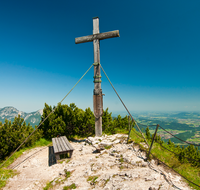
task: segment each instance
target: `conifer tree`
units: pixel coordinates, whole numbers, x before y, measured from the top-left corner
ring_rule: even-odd
[[[151,139],[151,136],[150,131],[148,126],[146,129],[146,137],[147,139]]]

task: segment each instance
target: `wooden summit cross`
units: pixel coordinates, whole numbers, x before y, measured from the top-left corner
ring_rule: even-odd
[[[92,42],[93,40],[94,56],[94,82],[93,101],[93,110],[95,117],[95,136],[101,136],[102,134],[102,123],[103,105],[103,101],[101,85],[101,81],[100,64],[99,66],[100,60],[100,44],[99,40],[107,39],[108,38],[119,37],[119,30],[111,31],[112,32],[99,33],[99,19],[98,17],[94,17],[93,20],[93,35],[86,36],[82,37],[75,38],[75,43],[77,44],[87,42]]]

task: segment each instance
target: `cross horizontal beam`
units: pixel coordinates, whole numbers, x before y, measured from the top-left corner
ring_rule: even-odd
[[[97,39],[101,40],[115,37],[119,37],[119,30],[115,30],[115,31],[106,32],[97,34],[90,35],[82,37],[75,38],[75,44],[83,43],[87,42],[91,42],[96,39]]]

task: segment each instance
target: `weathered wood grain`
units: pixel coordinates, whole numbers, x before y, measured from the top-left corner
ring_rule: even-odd
[[[54,151],[54,153],[58,152],[58,150],[55,140],[55,138],[52,138],[53,145]]]
[[[102,134],[102,117],[100,117],[100,108],[98,105],[99,100],[98,97],[101,93],[102,95],[101,82],[96,82],[98,81],[96,80],[100,81],[99,80],[96,76],[101,76],[100,69],[100,65],[98,64],[96,65],[94,65],[94,94],[93,99],[94,103],[93,104],[94,112],[96,116],[95,117],[95,136],[101,136]],[[93,40],[94,56],[94,63],[100,63],[100,47],[99,40],[101,40],[97,38]],[[100,31],[99,30],[99,19],[98,17],[94,19],[93,20],[93,35],[98,35]],[[96,105],[98,106],[95,106]]]
[[[74,150],[74,149],[70,143],[69,142],[67,138],[65,137],[67,136],[63,136],[64,141],[65,141],[69,148],[69,150]]]
[[[58,138],[55,138],[56,145],[58,149],[58,152],[62,152],[62,150],[60,144],[58,140]]]
[[[102,134],[102,115],[101,110],[103,110],[103,101],[102,97],[101,80],[98,79],[101,78],[100,67],[100,40],[116,37],[119,37],[119,30],[112,31],[103,33],[100,33],[99,28],[99,19],[98,17],[94,17],[93,20],[93,35],[91,35],[75,38],[75,42],[76,44],[88,42],[92,42],[93,40],[94,56],[94,66],[94,86],[93,105],[93,109],[95,117],[95,136],[101,136]]]
[[[74,148],[72,146],[69,142],[67,138],[65,137],[67,136],[60,136],[62,137],[52,138],[52,139],[54,151],[55,154],[60,153],[69,152],[74,150]]]
[[[102,33],[90,35],[81,37],[75,38],[75,43],[78,44],[87,42],[91,42],[96,39],[101,40],[115,37],[119,37],[120,36],[119,34],[119,30],[114,30],[116,31],[113,31]]]

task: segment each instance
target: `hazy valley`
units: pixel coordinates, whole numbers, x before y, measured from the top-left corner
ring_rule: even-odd
[[[174,135],[183,140],[192,143],[200,144],[200,112],[131,112],[132,115],[144,132],[146,127],[139,124],[140,123],[144,125],[156,125],[158,124],[165,129]],[[162,140],[167,141],[169,140],[169,138],[176,144],[183,145],[187,145],[187,144],[180,141],[164,131],[160,128],[158,130],[158,134],[161,136]],[[119,114],[124,117],[128,113],[124,112],[120,112],[122,113],[114,113],[113,116],[115,117]],[[155,132],[156,126],[153,126],[149,128],[152,135]]]
[[[141,125],[140,124],[140,123],[144,125],[156,125],[158,124],[165,129],[174,135],[185,141],[198,144],[200,143],[200,112],[131,112],[132,115],[144,132],[146,127]],[[42,113],[43,115],[43,110],[41,109],[37,111],[29,113],[17,110],[16,108],[9,106],[11,107],[5,107],[0,109],[0,120],[3,124],[4,123],[6,118],[12,122],[13,122],[14,118],[18,116],[19,113],[28,125],[29,122],[32,127],[33,127],[37,126],[40,122],[41,118]],[[159,127],[158,132],[158,133],[164,141],[168,141],[170,139],[176,144],[182,145],[186,145],[186,144],[180,141],[164,131],[160,128]],[[116,117],[120,115],[123,117],[127,115],[127,113],[125,112],[113,112],[111,116]],[[156,126],[153,126],[149,128],[152,135],[155,132]]]

